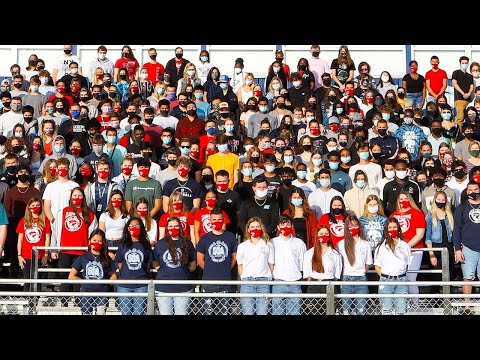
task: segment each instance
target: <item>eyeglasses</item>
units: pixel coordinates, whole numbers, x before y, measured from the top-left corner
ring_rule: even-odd
[[[187,148],[185,149],[190,149],[190,146],[180,146],[180,148],[185,148],[183,149]]]

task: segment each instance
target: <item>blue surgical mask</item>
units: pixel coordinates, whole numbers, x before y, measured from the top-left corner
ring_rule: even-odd
[[[467,64],[462,64],[460,65],[461,69],[463,69],[465,72],[467,70],[469,65]]]
[[[368,160],[369,156],[369,152],[360,152],[359,155],[360,159],[364,160]]]
[[[275,171],[275,166],[273,165],[266,165],[265,168],[266,171],[272,173]]]
[[[208,60],[208,56],[201,56],[200,58],[202,62],[207,62]]]
[[[314,166],[318,167],[322,164],[322,160],[320,159],[313,159],[312,161],[314,165]]]
[[[288,164],[289,164],[293,162],[293,156],[284,156],[284,162]]]
[[[259,106],[259,110],[262,112],[267,112],[268,110],[268,106]]]
[[[234,125],[225,125],[225,128],[226,132],[231,133],[234,131]]]
[[[115,144],[117,139],[117,136],[107,136],[107,142],[111,144]]]
[[[341,157],[341,162],[345,164],[349,163],[351,161],[351,157],[349,156],[347,157]]]
[[[187,155],[185,156],[189,155],[190,151],[190,149],[188,148],[180,148],[180,151],[182,155]]]
[[[198,93],[198,92],[194,94],[196,99],[200,99],[203,98],[203,94],[202,93]]]
[[[307,171],[297,171],[297,177],[300,179],[305,179],[307,174]]]
[[[162,137],[162,142],[165,144],[170,144],[172,139],[171,137]]]
[[[253,169],[251,168],[246,168],[242,169],[242,172],[244,176],[248,176],[248,177],[252,176],[253,172]]]
[[[56,146],[55,144],[54,149],[56,153],[63,153],[65,148],[64,146]]]
[[[320,185],[323,187],[329,187],[331,182],[330,179],[321,179],[320,181]]]
[[[450,113],[443,113],[441,114],[443,119],[445,120],[449,120],[451,119],[451,115],[453,114]]]
[[[295,206],[301,206],[303,203],[303,199],[299,198],[301,199],[291,199],[291,203]]]
[[[344,110],[343,108],[337,108],[336,110],[337,114],[342,114]]]
[[[357,180],[355,184],[356,184],[356,186],[362,189],[363,189],[365,185],[365,181],[363,180]]]
[[[159,95],[163,95],[165,91],[165,88],[161,87],[159,87],[158,89],[157,87],[157,92]]]
[[[337,162],[328,162],[329,164],[330,169],[334,170],[334,171],[338,169],[339,163]]]
[[[219,152],[226,152],[228,149],[228,144],[220,144],[222,145],[218,145],[218,148]]]
[[[73,118],[78,118],[80,115],[80,110],[73,110],[72,109],[71,114]]]
[[[391,120],[390,119],[390,114],[386,113],[382,113],[382,118],[387,121]]]
[[[216,132],[216,128],[214,127],[210,128],[209,128],[205,131],[210,135],[214,135]]]

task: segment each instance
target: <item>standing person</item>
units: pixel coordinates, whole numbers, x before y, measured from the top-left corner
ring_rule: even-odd
[[[343,259],[343,272],[342,281],[367,281],[366,273],[373,263],[372,256],[372,249],[370,245],[367,241],[359,220],[354,214],[345,220],[344,240],[341,240],[337,245],[337,249]],[[347,298],[342,300],[343,306],[343,315],[353,314],[358,315],[365,315],[366,309],[366,299],[349,299]],[[342,294],[368,294],[368,285],[341,285],[341,290]]]
[[[161,78],[162,79],[165,71],[164,66],[156,60],[157,56],[157,52],[155,48],[153,48],[153,47],[148,49],[148,55],[150,59],[147,63],[143,64],[142,68],[143,68],[147,69],[148,73],[148,79],[152,82],[155,87]]]
[[[128,220],[125,226],[115,260],[117,267],[119,270],[118,279],[123,280],[146,280],[150,279],[149,273],[151,264],[153,260],[153,254],[147,233],[140,218],[133,217]],[[146,297],[120,297],[119,302],[122,315],[144,315],[146,308]],[[116,286],[119,293],[147,293],[148,289],[148,285],[144,284],[124,284]]]
[[[270,281],[272,278],[272,272],[274,268],[274,248],[271,242],[265,226],[259,217],[254,216],[249,219],[244,230],[244,239],[242,243],[238,245],[237,254],[238,272],[242,281]],[[242,311],[244,315],[267,315],[268,311],[268,305],[267,298],[263,297],[245,297],[241,299]],[[253,293],[266,294],[270,293],[270,285],[251,285],[242,284],[240,287],[240,293]]]
[[[345,89],[345,83],[351,80],[353,85],[354,72],[356,68],[354,63],[350,56],[350,54],[347,46],[341,45],[339,49],[337,58],[333,60],[330,67],[331,71],[332,79],[334,80],[335,86],[339,88],[340,92],[344,93]],[[353,88],[352,91],[353,94]]]
[[[166,232],[166,225],[170,217],[177,217],[181,220],[182,228],[187,238],[193,241],[195,240],[194,225],[194,220],[193,216],[185,205],[184,202],[183,197],[180,192],[174,191],[170,196],[168,202],[168,211],[163,214],[160,218],[158,223],[159,229],[159,239],[164,239]]]
[[[113,62],[109,60],[106,56],[107,52],[107,48],[103,45],[102,45],[97,48],[97,55],[96,59],[91,61],[89,67],[89,71],[87,75],[91,83],[95,80],[96,75],[95,73],[97,68],[102,68],[104,73],[113,74],[114,72],[114,66]]]
[[[422,210],[426,215],[431,211],[435,194],[439,191],[446,192],[447,196],[448,203],[453,205],[454,207],[457,202],[456,195],[453,189],[449,188],[445,183],[447,177],[447,173],[445,169],[441,168],[435,168],[429,172],[430,177],[433,183],[422,191],[421,198],[422,196]]]
[[[356,170],[353,180],[353,188],[345,192],[344,197],[345,204],[346,210],[358,216],[362,215],[364,208],[365,201],[369,196],[373,194],[378,196],[378,192],[374,189],[369,188],[368,183],[368,178],[363,170]]]
[[[126,45],[122,47],[122,51],[121,53],[122,57],[115,62],[114,71],[114,76],[113,80],[115,83],[119,82],[120,78],[119,74],[121,69],[124,68],[127,70],[127,78],[129,81],[138,80],[138,70],[140,66],[134,55],[132,50],[130,46]]]
[[[317,89],[323,86],[323,81],[322,77],[326,77],[326,74],[331,74],[331,70],[329,65],[328,65],[327,61],[319,57],[320,53],[320,45],[311,45],[310,51],[312,56],[308,61],[310,70],[313,74],[315,79],[315,85],[314,89]],[[290,74],[287,74],[287,78],[288,78]],[[331,84],[326,84],[329,85]]]
[[[381,281],[398,281],[399,285],[387,285],[379,286],[379,294],[408,294],[408,286],[400,283],[407,281],[407,268],[410,261],[411,248],[404,240],[403,235],[399,221],[395,218],[389,218],[386,222],[382,241],[375,250],[374,262],[375,270]],[[397,298],[392,298],[386,297],[382,299],[382,315],[404,315],[406,312],[406,298],[401,297]]]
[[[184,52],[182,47],[175,47],[175,58],[169,59],[165,67],[165,72],[170,75],[170,82],[173,86],[177,87],[178,80],[183,76],[186,65],[190,63],[190,61],[182,57]]]
[[[312,248],[305,252],[303,264],[303,278],[308,281],[312,281],[312,285],[308,285],[307,289],[307,293],[312,294],[326,294],[327,285],[320,285],[321,282],[339,280],[342,273],[342,256],[336,251],[330,236],[330,231],[327,226],[322,225],[318,229],[316,236],[316,240]],[[309,310],[308,314],[318,315],[322,315],[326,313],[326,300],[312,299],[307,305]],[[320,304],[315,307],[315,303]]]
[[[83,190],[79,186],[71,191],[68,206],[59,209],[52,227],[52,233],[51,246],[54,247],[60,246],[65,247],[69,246],[86,247],[90,242],[89,236],[93,230],[97,228],[97,221],[93,211],[87,207]],[[69,268],[84,252],[84,250],[50,250],[52,260],[58,259],[58,268]],[[61,292],[72,290],[72,285],[62,283],[60,287]],[[106,238],[103,231],[101,231],[105,246],[104,253],[108,258]],[[62,306],[67,306],[67,300],[62,300]],[[62,273],[61,278],[67,278]],[[73,287],[78,289],[78,286]]]
[[[202,280],[232,280],[232,270],[236,264],[237,246],[237,241],[234,233],[223,230],[224,218],[224,213],[220,208],[216,207],[211,211],[210,215],[211,231],[201,236],[196,248],[197,252],[197,262],[202,271]],[[205,298],[206,315],[228,315],[231,304],[230,298],[219,298],[216,302],[214,298]],[[201,288],[202,293],[228,293],[233,292],[232,285],[202,285]]]
[[[423,256],[423,252],[414,250],[417,248],[423,248],[424,246],[423,238],[425,234],[426,226],[425,216],[421,210],[416,205],[408,191],[403,190],[399,192],[397,199],[396,211],[389,216],[391,217],[395,217],[398,221],[401,227],[403,238],[412,249],[411,252],[411,260],[409,261],[408,270],[412,271],[407,274],[408,281],[416,281],[418,273],[416,272],[420,269]],[[418,286],[413,285],[409,285],[409,294],[418,294],[419,292]],[[417,304],[418,298],[414,298],[412,302]]]
[[[80,59],[77,55],[72,54],[73,45],[64,45],[63,52],[65,53],[57,57],[55,64],[53,68],[52,79],[54,83],[68,73],[70,63],[75,62],[78,64],[78,74],[82,75],[82,65]]]
[[[238,181],[239,171],[239,164],[240,164],[238,155],[234,154],[229,150],[227,137],[224,135],[217,135],[215,142],[218,148],[218,152],[208,157],[206,165],[211,167],[214,173],[222,169],[227,171],[229,175],[229,179],[228,188],[232,191],[234,186]]]
[[[157,243],[158,235],[158,228],[157,221],[150,216],[148,211],[149,205],[148,200],[144,198],[138,198],[134,205],[130,210],[130,214],[134,217],[140,218],[144,224],[151,246],[153,246]]]
[[[318,222],[318,229],[322,225],[328,227],[329,231],[332,241],[334,247],[336,247],[337,243],[344,238],[344,221],[349,215],[345,208],[345,204],[341,196],[334,196],[330,202],[330,210],[326,213],[321,216]]]
[[[120,166],[121,172],[118,176],[112,178],[112,182],[118,183],[119,189],[123,192],[121,193],[125,193],[125,189],[128,182],[137,178],[137,175],[133,174],[132,174],[134,163],[134,162],[133,158],[126,156],[125,156],[122,161]]]
[[[154,248],[154,260],[153,265],[157,272],[156,280],[191,280],[191,273],[196,269],[196,252],[191,241],[188,240],[183,230],[180,219],[176,217],[171,217],[168,221],[166,227],[166,237],[157,242]],[[188,307],[190,301],[190,297],[172,297],[162,296],[161,293],[189,293],[193,291],[192,284],[182,284],[178,285],[174,284],[157,284],[155,288],[155,293],[158,306],[161,315],[187,315]]]
[[[438,95],[444,95],[447,85],[448,77],[444,69],[439,69],[439,59],[437,55],[433,55],[430,60],[430,64],[432,65],[432,69],[428,71],[425,76],[426,82],[426,88],[428,92],[428,95],[426,100],[427,102],[432,101],[436,102]]]
[[[469,62],[469,58],[466,56],[459,57],[460,69],[455,70],[452,74],[452,84],[454,88],[454,100],[456,111],[456,121],[457,125],[461,128],[463,124],[465,112],[464,111],[470,101],[470,98],[474,90],[474,80],[472,75],[467,72]]]
[[[478,236],[480,229],[480,185],[476,181],[472,180],[468,184],[466,190],[467,200],[462,201],[458,207],[456,207],[454,214],[454,226],[452,240],[455,251],[455,263],[461,263],[464,284],[462,292],[466,295],[472,294],[472,285],[466,285],[480,275],[480,245],[479,241],[480,237]],[[471,313],[471,309],[467,306],[463,311],[467,314]],[[465,298],[466,303],[470,301],[470,298]]]
[[[212,225],[210,222],[210,214],[213,209],[217,206],[217,194],[216,189],[212,188],[207,190],[205,194],[205,202],[206,206],[201,208],[195,213],[194,217],[195,239],[195,244],[197,244],[201,236],[202,236],[212,230]],[[225,231],[228,223],[229,225],[230,219],[224,211],[223,214],[225,222],[222,227]]]
[[[348,173],[351,179],[354,179],[357,170],[363,170],[364,174],[368,174],[368,185],[370,189],[375,189],[376,185],[382,178],[382,169],[380,165],[369,161],[370,155],[368,142],[364,142],[359,144],[357,152],[360,159],[359,163],[350,167]]]
[[[76,259],[71,266],[72,268],[68,276],[68,280],[81,280],[82,278],[86,280],[99,280],[108,279],[113,280],[117,279],[114,263],[107,254],[107,245],[104,231],[96,228],[91,234],[88,240],[88,250]],[[93,315],[94,308],[96,308],[96,315],[105,315],[108,302],[108,297],[91,297],[84,296],[80,298],[80,306],[82,315]],[[108,292],[110,284],[87,284],[80,285],[80,292]]]
[[[383,206],[382,202],[377,195],[371,194],[366,199],[362,216],[359,219],[360,223],[365,234],[365,239],[369,243],[371,248],[375,249],[382,240],[383,236],[383,232],[387,218],[384,213]]]
[[[321,169],[318,174],[319,178],[320,187],[311,193],[308,198],[308,202],[310,206],[315,212],[318,220],[323,214],[326,214],[330,212],[330,207],[331,201],[334,197],[338,197],[343,198],[342,194],[336,190],[331,187],[331,175],[329,169]]]
[[[290,216],[281,214],[279,218],[277,229],[278,229],[279,235],[271,240],[274,248],[275,258],[275,264],[273,270],[273,275],[274,281],[297,281],[302,279],[303,263],[304,255],[307,249],[304,241],[296,237],[292,236],[293,226],[293,220]],[[272,315],[300,315],[301,309],[301,297],[296,298],[272,298]],[[272,285],[272,293],[287,294],[285,293],[302,294],[301,285]]]
[[[215,182],[217,193],[217,206],[221,208],[227,215],[231,222],[227,226],[226,230],[227,230],[235,234],[237,231],[238,223],[238,219],[241,202],[240,195],[235,191],[228,188],[229,179],[229,175],[227,171],[222,169],[215,173]]]
[[[406,99],[412,102],[412,108],[423,108],[425,100],[426,93],[425,82],[425,78],[421,75],[417,73],[418,69],[418,65],[417,61],[413,60],[409,62],[409,66],[410,72],[402,78],[402,86],[406,91]]]
[[[283,215],[291,216],[292,229],[292,235],[302,240],[308,249],[312,247],[316,238],[317,228],[317,222],[315,212],[310,207],[306,198],[305,194],[301,189],[295,188],[290,195],[290,202],[289,207],[284,210]]]

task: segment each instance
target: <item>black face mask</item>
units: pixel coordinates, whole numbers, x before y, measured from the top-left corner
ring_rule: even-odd
[[[474,134],[472,133],[465,133],[465,138],[469,140],[472,140],[474,136]]]
[[[355,108],[356,107],[356,103],[351,102],[347,104],[350,109]]]
[[[211,183],[213,180],[213,175],[202,175],[202,179],[204,183]]]
[[[86,103],[89,99],[89,97],[87,96],[83,96],[85,97],[80,97],[80,99],[81,101]]]
[[[120,79],[122,80],[126,80],[127,79],[127,75],[119,75]]]
[[[109,93],[109,97],[114,98],[116,97],[117,93],[118,92],[109,92],[108,95]]]
[[[382,154],[377,152],[376,153],[372,153],[373,158],[378,160],[379,159],[382,157]]]
[[[59,113],[63,113],[64,112],[64,108],[63,107],[59,108],[57,106],[56,111]]]
[[[28,182],[28,181],[30,178],[31,177],[27,174],[20,174],[22,175],[17,175],[17,177],[20,182],[24,183]]]
[[[22,149],[22,147],[18,145],[14,146],[12,146],[12,152],[15,153],[19,153]]]
[[[99,93],[92,93],[93,98],[97,99],[98,100],[99,99],[101,94]]]
[[[37,66],[36,69],[37,71],[41,71],[41,70],[45,69],[45,66]]]
[[[185,92],[190,99],[192,98],[193,92],[194,91],[185,91]]]
[[[103,81],[103,85],[106,87],[109,87],[111,85],[111,81],[109,80],[105,80],[107,81]]]
[[[284,58],[278,57],[277,57],[274,59],[278,62],[282,63],[283,59]]]
[[[127,113],[127,114],[130,118],[134,116],[135,114],[136,116],[136,112],[134,111],[130,111],[128,112]]]
[[[71,54],[72,50],[70,49],[64,49],[64,53],[68,55]]]
[[[303,149],[306,151],[310,151],[312,149],[312,145],[303,145]]]
[[[288,187],[290,187],[292,183],[293,179],[291,178],[282,178],[283,183]]]
[[[12,166],[7,166],[6,169],[8,174],[13,174],[15,173],[16,165],[10,165]]]
[[[250,158],[253,163],[257,164],[259,162],[260,158],[259,156],[251,156]]]
[[[22,87],[22,83],[15,83],[13,84],[16,89],[20,89]]]
[[[167,117],[168,115],[168,110],[160,110],[160,115],[161,113],[162,117]]]
[[[285,103],[277,103],[276,106],[280,109],[284,109],[285,107]]]
[[[428,182],[426,181],[418,181],[418,183],[419,187],[423,190],[424,189],[428,186]]]
[[[155,60],[157,56],[157,54],[152,55],[148,56],[151,58],[149,59]]]
[[[436,136],[440,136],[442,134],[443,130],[442,128],[434,128],[433,130],[432,128],[432,133]]]
[[[250,110],[256,110],[256,105],[250,104],[248,106],[247,104],[247,109]]]
[[[187,114],[190,116],[195,116],[197,112],[196,111],[195,109],[189,109],[191,110],[187,110]]]
[[[290,129],[292,124],[288,123],[284,123],[284,128],[288,130]]]
[[[425,166],[424,169],[425,172],[427,172],[427,174],[430,174],[431,170],[432,172],[434,168],[433,166]]]
[[[454,177],[459,180],[464,178],[466,174],[464,170],[462,170],[464,169],[460,170],[454,172]]]
[[[378,132],[380,136],[385,137],[387,133],[387,129],[378,129]]]
[[[405,93],[399,93],[397,94],[398,98],[402,99],[405,98]]]
[[[181,59],[183,57],[183,53],[176,53],[175,55],[177,59]]]
[[[432,180],[434,184],[438,187],[443,187],[445,182],[445,179],[443,179],[437,178]]]
[[[343,213],[343,209],[341,208],[335,208],[331,209],[332,214],[335,215],[339,215]]]
[[[435,201],[436,206],[441,209],[446,207],[446,203],[442,203]]]
[[[317,105],[317,103],[315,102],[309,102],[309,106],[313,109],[315,109]]]
[[[221,118],[228,118],[230,114],[229,112],[223,112],[219,113]]]
[[[332,102],[336,101],[336,96],[334,95],[329,95],[328,97],[330,101],[331,102]]]
[[[154,118],[144,118],[144,121],[149,125],[151,125],[153,122]]]
[[[27,116],[29,117],[24,117],[24,121],[27,123],[30,123],[33,119],[33,117]]]
[[[143,157],[146,158],[150,158],[152,155],[152,151],[144,151],[143,153]]]
[[[2,103],[4,108],[10,108],[11,101],[5,101],[3,102]]]
[[[345,147],[347,146],[347,142],[345,141],[340,141],[339,144],[340,146]]]
[[[319,51],[314,51],[316,52],[312,52],[312,56],[314,57],[318,57],[320,53]]]
[[[280,147],[277,147],[275,148],[277,152],[282,153],[283,153],[283,152],[285,148],[284,146]]]
[[[299,64],[298,69],[301,70],[305,71],[307,67],[306,65],[300,65]]]
[[[384,100],[381,98],[377,98],[376,100],[375,98],[374,104],[377,106],[382,106],[384,104]]]
[[[480,193],[476,192],[475,192],[468,194],[468,196],[467,197],[472,200],[478,200],[476,199],[480,198]]]
[[[365,137],[363,136],[357,136],[356,138],[355,136],[355,141],[360,144],[361,142],[362,144],[365,140]]]
[[[175,167],[177,160],[167,160],[167,162],[170,166]]]

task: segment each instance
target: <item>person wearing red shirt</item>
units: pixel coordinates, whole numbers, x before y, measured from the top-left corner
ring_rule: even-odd
[[[182,138],[186,138],[190,139],[194,137],[199,137],[205,133],[205,122],[197,117],[196,105],[192,100],[186,104],[186,108],[187,116],[183,118],[178,122],[175,133],[175,137],[178,144]]]
[[[432,101],[436,102],[437,97],[444,94],[447,86],[447,82],[448,78],[447,73],[443,70],[438,68],[439,62],[439,57],[435,55],[431,57],[430,64],[432,65],[432,69],[428,71],[425,76],[426,82],[426,87],[428,94],[427,102]]]
[[[66,85],[64,81],[62,80],[58,80],[55,85],[56,86],[56,90],[54,94],[50,96],[47,100],[53,102],[56,98],[61,99],[62,102],[64,106],[63,114],[69,114],[70,110],[70,106],[73,105],[74,101],[71,95],[65,95],[66,89]]]
[[[148,71],[148,80],[152,81],[155,86],[158,83],[160,78],[163,78],[164,70],[165,72],[164,66],[160,63],[156,61],[157,56],[157,52],[155,48],[150,48],[148,51],[148,55],[151,59],[141,67],[146,68]]]
[[[130,81],[134,80],[138,80],[138,70],[140,66],[138,62],[135,58],[132,50],[130,46],[126,45],[122,47],[122,57],[115,62],[114,71],[114,82],[119,82],[119,72],[121,68],[126,68],[128,73],[128,78]]]
[[[194,219],[193,215],[189,212],[187,207],[185,207],[183,202],[183,198],[180,192],[175,191],[169,196],[168,208],[168,212],[162,215],[159,220],[159,239],[164,239],[166,232],[166,225],[170,218],[174,216],[180,219],[181,224],[185,234],[189,239],[193,241],[195,240],[194,225]]]
[[[206,192],[205,197],[205,202],[206,206],[200,209],[195,213],[194,218],[195,244],[197,244],[200,239],[200,237],[209,232],[212,231],[212,225],[210,221],[210,215],[212,211],[217,205],[217,193],[215,189],[211,188]],[[225,232],[227,225],[231,222],[226,212],[222,210],[224,221],[222,228]]]
[[[199,137],[199,155],[198,162],[202,164],[203,164],[206,159],[205,158],[207,146],[210,143],[215,143],[216,136],[217,130],[216,126],[215,121],[211,119],[208,119],[204,121],[205,129],[206,134]]]
[[[426,229],[426,221],[424,213],[420,210],[418,208],[409,192],[401,190],[398,195],[396,211],[389,217],[395,217],[399,222],[405,240],[412,249],[411,256],[411,261],[408,267],[408,271],[418,271],[420,268],[423,256],[423,251],[415,251],[416,248],[421,248],[425,247],[423,239]],[[408,281],[416,281],[417,276],[417,272],[407,272],[407,277]],[[418,294],[419,292],[418,286],[409,285],[409,294]],[[413,301],[419,301],[416,297]]]
[[[323,225],[329,228],[334,248],[336,248],[338,242],[344,239],[344,222],[348,214],[345,209],[345,205],[342,196],[334,196],[330,203],[330,213],[323,214],[319,219],[318,224],[318,228]]]
[[[100,122],[101,127],[100,129],[100,133],[101,133],[110,127],[110,116],[112,113],[113,103],[111,99],[105,99],[100,102],[99,107],[101,109],[101,113],[95,118]]]

